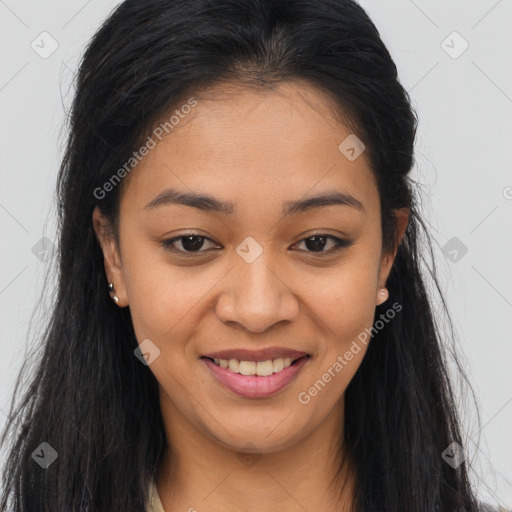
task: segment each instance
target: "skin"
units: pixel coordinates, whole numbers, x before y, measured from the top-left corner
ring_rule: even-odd
[[[383,252],[378,189],[366,153],[350,162],[337,147],[352,131],[333,116],[333,100],[306,83],[294,81],[264,92],[224,83],[197,95],[198,105],[144,159],[122,183],[118,247],[98,209],[93,212],[93,223],[104,253],[106,277],[114,283],[119,307],[129,306],[138,343],[149,338],[161,351],[149,367],[159,384],[161,410],[174,465],[168,452],[155,479],[164,510],[253,511],[350,510],[355,475],[349,461],[340,479],[333,478],[340,462],[335,457],[343,433],[345,389],[362,361],[366,346],[307,404],[299,403],[298,394],[309,389],[373,322],[376,304],[382,302],[377,290],[384,288],[395,254]],[[312,356],[293,382],[277,394],[264,400],[239,397],[218,383],[199,356],[210,352],[232,348],[254,349],[277,346],[304,351]],[[186,205],[169,204],[150,209],[143,208],[167,188],[207,194],[236,205],[233,214],[203,211]],[[324,206],[290,216],[282,216],[283,202],[338,190],[352,195],[362,203],[364,210],[345,205]],[[176,254],[161,245],[161,241],[192,231],[207,238],[200,250],[189,257]],[[351,240],[351,245],[322,257],[307,240],[317,232]],[[253,263],[247,263],[235,250],[250,235],[264,251]],[[396,211],[400,239],[406,227],[408,211]],[[335,246],[327,239],[324,253]],[[185,249],[179,240],[175,250]]]

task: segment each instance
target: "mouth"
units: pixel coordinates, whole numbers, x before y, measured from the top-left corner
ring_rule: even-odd
[[[235,355],[234,351],[205,355],[200,358],[218,383],[237,395],[246,398],[266,398],[276,394],[282,390],[294,380],[307,362],[311,359],[311,355],[303,352],[276,350],[264,353],[250,353],[237,351],[236,355],[242,358],[228,357]],[[280,357],[270,357],[271,354],[276,354]],[[224,357],[215,357],[220,354]]]

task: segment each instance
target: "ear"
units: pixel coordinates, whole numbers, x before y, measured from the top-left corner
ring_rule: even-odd
[[[120,250],[114,235],[111,223],[101,212],[97,206],[93,210],[92,220],[95,233],[103,252],[105,273],[108,283],[113,283],[115,289],[110,293],[111,297],[118,296],[117,306],[124,307],[128,305],[128,302],[123,267],[120,254]]]
[[[390,251],[383,252],[380,263],[378,282],[378,288],[381,289],[386,287],[386,283],[400,244],[406,230],[409,218],[410,212],[409,208],[394,209],[394,213],[397,223],[397,242],[393,251],[389,252]]]

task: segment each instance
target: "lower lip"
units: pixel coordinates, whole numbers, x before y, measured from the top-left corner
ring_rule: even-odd
[[[304,356],[292,365],[285,368],[281,371],[268,376],[259,376],[255,375],[245,376],[220,367],[208,358],[202,358],[203,361],[213,374],[218,381],[233,392],[240,396],[247,398],[263,398],[271,396],[279,392],[296,377],[309,358],[308,356]]]

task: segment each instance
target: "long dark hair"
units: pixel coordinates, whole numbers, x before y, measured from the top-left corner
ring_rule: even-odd
[[[411,216],[387,283],[391,301],[403,305],[400,314],[374,336],[362,363],[346,391],[345,446],[356,466],[356,511],[475,511],[476,506],[465,463],[454,470],[440,455],[451,442],[463,443],[437,319],[434,315],[427,280],[437,283],[434,270],[423,262],[431,250],[428,234],[418,212],[414,184],[410,177],[417,120],[408,95],[397,79],[397,70],[377,30],[363,9],[352,0],[128,0],[118,6],[89,43],[76,78],[76,92],[70,116],[69,139],[58,179],[59,243],[59,282],[35,370],[18,404],[13,396],[10,417],[1,440],[11,445],[4,474],[0,509],[14,508],[17,512],[142,511],[148,498],[147,488],[167,447],[159,404],[156,378],[132,353],[137,346],[129,309],[115,307],[107,292],[103,256],[92,226],[92,211],[97,204],[116,230],[120,184],[105,194],[96,193],[145,141],[152,127],[181,102],[211,85],[233,81],[267,89],[283,81],[304,80],[331,95],[344,120],[365,144],[380,193],[384,249],[396,247],[395,208],[410,207]],[[57,451],[59,459],[45,470],[33,461],[32,453],[44,441]],[[23,366],[15,388],[22,384]],[[384,310],[378,305],[376,317]]]

